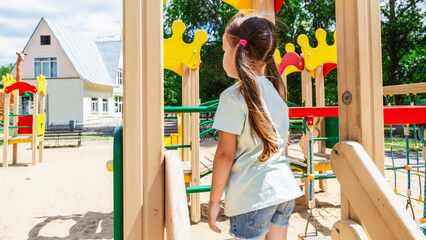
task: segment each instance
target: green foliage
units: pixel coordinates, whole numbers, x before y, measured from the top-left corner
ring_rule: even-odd
[[[0,66],[0,79],[3,75],[7,75],[5,74],[10,73],[13,67],[13,64],[12,63],[2,66]]]

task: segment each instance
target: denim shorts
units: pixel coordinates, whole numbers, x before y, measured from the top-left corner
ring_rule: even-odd
[[[238,215],[230,217],[230,234],[239,239],[252,240],[260,238],[264,236],[268,233],[270,224],[272,224],[278,227],[288,227],[290,217],[295,205],[295,199],[275,205],[269,207]]]

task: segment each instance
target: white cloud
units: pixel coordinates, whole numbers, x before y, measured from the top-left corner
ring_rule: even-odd
[[[120,39],[122,27],[122,0],[63,0],[59,1],[55,0],[15,0],[2,4],[0,11],[0,65],[15,61],[15,52],[23,49],[41,18],[44,17],[88,38],[96,41],[103,40]]]

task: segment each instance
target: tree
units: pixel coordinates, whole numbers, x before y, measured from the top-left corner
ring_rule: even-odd
[[[9,73],[10,73],[13,67],[13,64],[12,63],[2,66],[0,66],[0,77]]]
[[[381,10],[382,16],[381,20],[382,34],[383,80],[384,86],[389,85],[393,85],[422,82],[425,74],[425,70],[426,60],[425,56],[426,50],[425,41],[425,20],[426,12],[419,7],[420,3],[424,2],[424,0],[409,0],[405,1],[395,0],[381,0]],[[399,95],[394,98],[398,105],[404,104],[404,96]]]

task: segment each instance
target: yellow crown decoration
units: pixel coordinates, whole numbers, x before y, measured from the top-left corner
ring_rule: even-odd
[[[13,75],[6,74],[6,75],[2,77],[3,83],[3,90],[8,86],[9,86],[16,82],[16,79],[14,79]]]
[[[280,61],[281,63],[282,58],[280,54],[280,52],[278,48],[275,50],[275,59],[276,65],[279,65]]]
[[[227,3],[235,8],[240,11],[240,10],[247,9],[252,9],[252,1],[250,0],[222,0],[222,1]],[[250,13],[252,11],[246,11],[245,13],[243,12],[244,15],[246,15]]]
[[[182,76],[182,64],[184,64],[191,69],[195,69],[199,67],[200,63],[200,56],[201,46],[207,41],[208,37],[207,33],[202,30],[198,30],[195,34],[193,43],[187,44],[182,40],[182,36],[185,31],[186,27],[184,23],[180,21],[175,21],[172,25],[172,29],[173,35],[169,38],[164,40],[164,68],[173,71]]]
[[[337,59],[336,36],[336,32],[334,32],[334,44],[331,46],[328,45],[326,41],[326,32],[322,29],[318,29],[315,33],[315,38],[317,39],[318,45],[316,48],[312,48],[309,43],[309,38],[305,35],[300,35],[297,39],[297,43],[301,48],[304,56],[305,68],[310,71],[312,71],[320,65],[326,63],[337,63]]]
[[[45,96],[46,94],[47,82],[45,78],[45,76],[41,75],[36,78],[37,82],[37,92],[38,94],[43,93]]]

